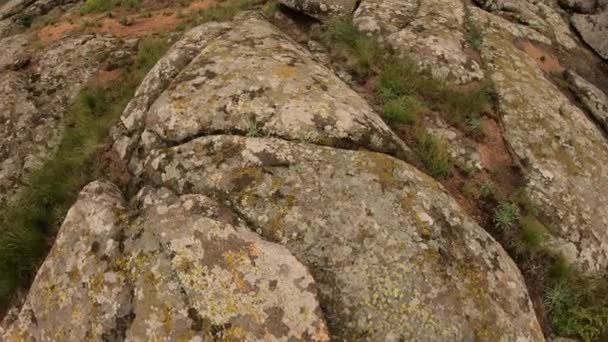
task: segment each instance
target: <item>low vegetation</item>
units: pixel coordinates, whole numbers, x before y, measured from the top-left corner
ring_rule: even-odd
[[[141,0],[86,0],[82,6],[81,5],[80,11],[82,14],[93,13],[99,13],[109,11],[116,7],[135,8],[140,4]]]
[[[16,288],[28,283],[44,257],[65,214],[74,201],[80,189],[87,183],[97,178],[105,177],[101,160],[98,156],[106,138],[110,127],[120,115],[128,102],[132,97],[136,88],[147,72],[163,54],[167,47],[167,41],[163,39],[149,39],[140,42],[139,50],[131,66],[127,68],[119,79],[109,84],[92,84],[82,90],[65,114],[65,128],[62,139],[53,156],[39,169],[30,176],[27,189],[19,194],[18,198],[0,213],[0,283],[0,312],[6,308]]]
[[[483,84],[472,90],[460,91],[434,78],[429,74],[419,69],[410,58],[396,56],[386,49],[375,39],[357,30],[349,20],[341,19],[328,24],[322,38],[330,49],[333,59],[337,60],[359,79],[372,80],[373,99],[381,109],[384,119],[392,126],[401,126],[400,132],[404,134],[403,138],[415,148],[421,164],[432,176],[441,178],[451,175],[453,165],[445,144],[422,128],[421,120],[431,112],[439,114],[448,122],[471,136],[482,136],[482,127],[480,119],[491,108],[490,99],[491,86]]]

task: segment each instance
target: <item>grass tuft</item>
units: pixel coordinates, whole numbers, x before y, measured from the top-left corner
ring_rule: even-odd
[[[416,152],[427,170],[431,176],[440,178],[447,177],[452,173],[453,165],[445,144],[441,142],[436,138],[424,130],[420,130],[416,135]]]
[[[381,58],[385,55],[385,51],[377,40],[358,30],[352,23],[350,19],[346,18],[341,18],[333,21],[328,25],[324,35],[324,39],[328,45],[332,46],[335,52],[340,54],[347,59],[354,60],[358,70],[353,70],[363,74],[369,72],[371,68],[379,64]]]
[[[424,106],[413,96],[402,96],[395,99],[388,100],[384,105],[383,112],[384,116],[387,120],[400,123],[411,124],[415,123],[418,115],[424,110]]]

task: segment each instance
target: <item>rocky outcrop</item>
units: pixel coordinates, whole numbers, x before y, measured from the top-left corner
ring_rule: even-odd
[[[197,136],[212,134],[236,134],[254,136],[268,136],[353,149],[364,148],[396,155],[407,159],[412,152],[387,126],[364,100],[345,84],[329,69],[316,62],[312,55],[267,23],[253,20],[250,26],[233,27],[227,24],[211,24],[190,33],[182,43],[178,43],[159,63],[146,78],[122,117],[124,132],[115,133],[115,149],[124,159],[140,142],[144,151],[163,145],[175,145]],[[195,57],[195,45],[187,42],[198,42],[200,53]]]
[[[400,54],[412,58],[422,69],[430,72],[434,77],[460,83],[467,83],[480,80],[484,77],[483,72],[477,61],[465,51],[465,39],[463,31],[465,16],[465,7],[460,0],[420,1],[418,6],[410,5],[399,5],[397,11],[393,11],[393,1],[380,0],[363,1],[354,15],[353,21],[359,29],[376,35]]]
[[[491,69],[490,74],[497,92],[498,104],[505,130],[505,139],[523,165],[527,192],[538,207],[543,218],[550,223],[553,240],[550,244],[578,265],[581,269],[592,272],[602,272],[608,265],[608,235],[607,228],[608,198],[608,143],[600,129],[549,80],[532,58],[517,48],[502,30],[487,30],[481,50],[484,61]]]
[[[607,10],[598,14],[577,14],[572,17],[571,22],[586,43],[596,51],[599,55],[605,59],[608,59],[608,8]]]
[[[390,155],[408,151],[362,99],[271,24],[251,13],[224,24],[208,24],[191,32],[162,59],[144,81],[113,133],[114,149],[135,176],[131,186],[141,185],[140,193],[126,203],[114,185],[96,182],[86,187],[61,229],[55,246],[41,270],[15,322],[5,322],[4,339],[31,336],[116,339],[201,337],[205,339],[228,337],[238,340],[356,340],[379,341],[420,340],[544,340],[520,272],[499,244],[461,210],[440,184],[405,162]],[[75,323],[71,331],[57,322],[68,317]],[[253,129],[247,122],[260,123]]]
[[[43,15],[60,6],[76,2],[76,0],[9,0],[4,3],[0,3],[0,38],[8,36],[17,32],[25,26],[29,26],[34,18]]]
[[[84,36],[65,39],[42,50],[36,52],[23,48],[30,40],[29,36],[19,35],[0,40],[0,45],[4,48],[0,53],[0,137],[0,208],[23,186],[31,172],[41,166],[60,141],[61,137],[61,123],[68,104],[78,93],[89,80],[93,78],[103,65],[105,55],[112,57],[112,52],[119,50],[126,52],[132,51],[135,42],[102,37]]]
[[[20,313],[2,335],[5,341],[46,340],[138,340],[142,338],[157,340],[185,340],[198,339],[287,341],[293,339],[305,341],[329,341],[324,320],[317,301],[315,283],[308,271],[285,247],[264,241],[254,233],[228,209],[203,195],[177,196],[167,189],[142,189],[136,200],[140,209],[136,217],[131,216],[119,191],[110,183],[96,182],[85,187],[67,216],[49,256],[41,268]]]
[[[322,21],[328,21],[343,17],[350,16],[357,6],[357,0],[280,0],[279,2],[283,5]]]

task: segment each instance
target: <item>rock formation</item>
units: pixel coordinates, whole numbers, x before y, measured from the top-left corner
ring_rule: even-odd
[[[8,313],[0,325],[0,341],[151,340],[244,341],[544,341],[545,337],[521,270],[497,240],[454,197],[450,189],[417,168],[414,146],[385,123],[362,89],[345,84],[330,65],[256,10],[223,22],[209,22],[188,30],[150,70],[109,135],[108,151],[128,175],[126,185],[98,179],[84,187],[62,223],[54,243],[25,298]],[[561,1],[560,5],[576,12],[571,19],[579,39],[561,8],[543,2],[476,0],[476,7],[457,0],[393,1],[280,0],[283,5],[325,23],[347,15],[358,28],[398,55],[410,58],[424,71],[448,85],[467,88],[488,81],[493,85],[500,142],[521,170],[522,187],[549,228],[546,248],[564,256],[585,274],[599,275],[608,270],[608,101],[606,81],[597,73],[608,56],[605,3],[598,1]],[[0,209],[27,186],[27,176],[49,158],[61,137],[63,114],[81,89],[101,71],[109,60],[132,54],[137,40],[86,34],[63,38],[36,51],[32,46],[35,36],[14,29],[21,17],[42,15],[72,1],[10,0],[0,7]],[[476,172],[492,172],[479,144],[440,118],[426,118],[420,127],[447,144],[453,159]],[[553,53],[563,58],[582,55],[587,65],[565,71],[562,85],[544,64]],[[475,27],[482,36],[473,44],[470,35]],[[584,49],[587,43],[600,57]]]

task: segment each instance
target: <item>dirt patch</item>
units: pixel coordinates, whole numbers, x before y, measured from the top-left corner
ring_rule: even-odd
[[[200,0],[192,2],[188,7],[177,10],[171,7],[171,12],[166,8],[158,8],[143,15],[120,9],[111,12],[111,16],[106,13],[102,14],[94,14],[78,16],[72,16],[64,18],[51,25],[44,27],[38,31],[38,37],[41,43],[47,45],[75,32],[106,34],[110,34],[117,37],[139,37],[159,32],[163,32],[175,30],[182,20],[189,14],[213,6],[219,2],[215,0]],[[138,13],[144,11],[139,8]]]
[[[534,59],[538,66],[544,71],[548,73],[559,72],[563,72],[566,68],[560,63],[559,59],[547,51],[540,47],[534,44],[527,40],[519,40],[515,42],[516,46],[522,50],[527,54]]]

